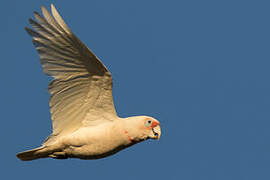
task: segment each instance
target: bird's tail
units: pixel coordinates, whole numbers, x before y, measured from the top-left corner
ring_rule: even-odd
[[[30,150],[19,153],[15,156],[21,160],[26,161],[35,160],[35,159],[48,157],[48,156],[50,152],[47,151],[45,146],[43,146]]]

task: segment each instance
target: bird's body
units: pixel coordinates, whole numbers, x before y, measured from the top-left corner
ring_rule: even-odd
[[[41,147],[17,154],[17,157],[23,160],[30,160],[49,157],[60,159],[70,158],[93,159],[102,158],[113,154],[125,148],[149,138],[155,139],[159,139],[160,135],[160,129],[159,122],[153,118],[148,116],[137,116],[126,118],[121,118],[117,116],[113,103],[112,92],[112,81],[111,74],[101,62],[69,29],[53,5],[52,10],[53,18],[50,14],[43,6],[42,9],[44,18],[35,12],[35,17],[39,22],[30,19],[30,23],[36,31],[26,28],[27,32],[33,37],[33,43],[36,47],[39,53],[44,72],[55,78],[50,84],[48,89],[51,95],[50,102],[50,108],[52,116],[53,128],[53,134],[47,138]]]
[[[56,158],[69,157],[77,157],[83,159],[95,159],[108,156],[127,146],[131,143],[125,135],[122,120],[116,120],[114,123],[110,122],[105,123],[92,127],[84,127],[80,128],[76,131],[61,138],[57,140],[55,144],[51,145],[55,149],[59,149],[58,151],[56,150],[51,156]]]

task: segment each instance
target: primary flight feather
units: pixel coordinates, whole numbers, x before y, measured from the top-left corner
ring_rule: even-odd
[[[54,6],[51,4],[51,15],[45,7],[42,7],[43,17],[36,12],[33,13],[36,21],[31,19],[29,21],[34,30],[26,27],[26,31],[32,36],[34,44],[40,56],[40,61],[44,72],[54,78],[49,85],[48,90],[51,95],[49,103],[53,128],[53,132],[45,141],[41,147],[16,154],[20,160],[31,160],[48,157],[60,159],[70,158],[93,159],[102,158],[113,154],[125,148],[149,138],[155,139],[159,139],[161,134],[160,123],[154,118],[147,116],[139,116],[124,118],[118,117],[114,107],[112,93],[112,78],[110,73],[100,60],[74,35],[59,14]]]

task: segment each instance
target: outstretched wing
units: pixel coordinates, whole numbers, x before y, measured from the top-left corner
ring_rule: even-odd
[[[106,121],[111,121],[117,117],[113,103],[112,92],[112,79],[110,73],[98,58],[74,35],[65,23],[53,5],[51,5],[52,17],[45,7],[42,7],[42,12],[44,17],[40,16],[37,12],[33,12],[37,22],[31,19],[29,20],[34,30],[26,28],[27,32],[33,37],[33,42],[40,56],[40,59],[44,72],[54,78],[49,85],[48,90],[51,95],[50,100],[50,108],[53,126],[53,135],[64,134],[71,132],[82,126],[87,126],[102,123]]]

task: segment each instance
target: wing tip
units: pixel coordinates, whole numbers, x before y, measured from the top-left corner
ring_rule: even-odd
[[[43,5],[42,4],[41,8],[43,15],[45,10],[46,11],[47,11],[46,7]]]
[[[24,28],[26,32],[30,35],[31,35],[31,31],[33,31],[28,27],[26,27]]]
[[[32,12],[36,15],[38,15],[40,14],[36,11]]]
[[[51,9],[56,9],[54,5],[53,4],[52,2],[51,4]]]

